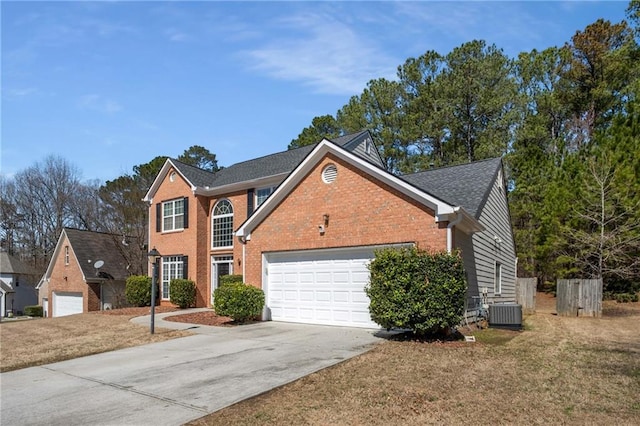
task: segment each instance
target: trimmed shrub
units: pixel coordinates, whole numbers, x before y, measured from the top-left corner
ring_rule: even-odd
[[[43,317],[43,307],[39,305],[32,305],[28,306],[24,306],[24,315],[34,317]]]
[[[152,281],[151,277],[144,275],[134,275],[127,278],[125,290],[125,296],[128,304],[139,307],[149,306],[151,301],[151,285]]]
[[[639,297],[637,293],[618,293],[620,294],[615,294],[615,300],[619,303],[626,303],[637,302],[639,301]]]
[[[196,287],[193,281],[186,279],[172,279],[170,282],[170,301],[182,309],[190,307],[195,304],[196,294]]]
[[[261,315],[265,302],[264,291],[253,286],[240,283],[228,283],[217,288],[214,292],[214,310],[218,315],[231,317],[235,321],[241,323],[253,319],[255,319]]]
[[[420,336],[445,332],[461,323],[464,313],[467,285],[462,260],[458,253],[451,255],[445,252],[431,253],[413,247],[400,249],[389,248],[376,251],[375,258],[368,266],[372,277],[364,290],[370,299],[370,311],[372,320],[385,328],[409,329],[415,334]]]
[[[220,276],[219,281],[219,286],[236,283],[243,283],[243,275],[239,274],[234,274],[232,275],[226,275]]]

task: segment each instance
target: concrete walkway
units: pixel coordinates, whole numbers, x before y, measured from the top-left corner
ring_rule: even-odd
[[[156,327],[191,329],[196,335],[0,374],[0,424],[23,425],[179,425],[287,383],[367,351],[387,334],[376,330],[266,322],[234,327],[213,327],[162,321],[169,314],[156,315]],[[133,322],[149,325],[149,317],[140,317]]]

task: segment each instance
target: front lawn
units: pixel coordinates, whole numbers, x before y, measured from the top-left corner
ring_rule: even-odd
[[[471,422],[482,424],[637,424],[640,414],[640,304],[616,305],[606,302],[605,317],[601,319],[561,318],[552,313],[552,302],[539,295],[540,305],[549,304],[527,319],[527,330],[517,333],[490,329],[476,333],[477,342],[426,343],[406,341],[387,341],[365,354],[270,392],[235,405],[191,423],[191,425],[338,424],[467,424]]]
[[[95,354],[190,335],[190,333],[184,331],[160,329],[156,328],[154,335],[150,335],[149,328],[134,324],[129,321],[135,314],[133,309],[80,314],[55,318],[37,319],[22,321],[4,321],[0,323],[0,371],[3,372]],[[142,308],[144,312],[136,313],[140,316],[149,310]]]

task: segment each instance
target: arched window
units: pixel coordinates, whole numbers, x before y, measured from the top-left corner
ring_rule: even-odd
[[[225,199],[218,202],[213,208],[212,221],[212,248],[227,248],[233,246],[233,208],[231,202]]]

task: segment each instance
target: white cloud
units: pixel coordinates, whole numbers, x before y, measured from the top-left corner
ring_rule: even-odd
[[[262,46],[244,51],[243,56],[251,68],[264,72],[270,76],[278,79],[302,82],[320,93],[337,94],[356,94],[361,92],[369,80],[382,77],[393,79],[398,60],[391,57],[375,43],[375,39],[357,31],[349,24],[328,13],[305,13],[278,20],[275,24],[275,28],[283,28],[288,31],[289,37],[278,36],[279,31],[273,31],[274,36]]]
[[[171,41],[174,42],[184,42],[189,41],[193,39],[193,37],[177,29],[173,28],[169,28],[164,31],[165,36]]]
[[[119,103],[111,99],[105,98],[100,95],[94,94],[88,94],[80,97],[78,101],[78,105],[81,109],[97,111],[112,114],[116,113],[122,110],[123,108]]]
[[[15,99],[22,98],[32,95],[38,94],[39,92],[37,88],[33,87],[27,87],[25,88],[15,88],[3,89],[2,92],[5,98],[11,99]]]

